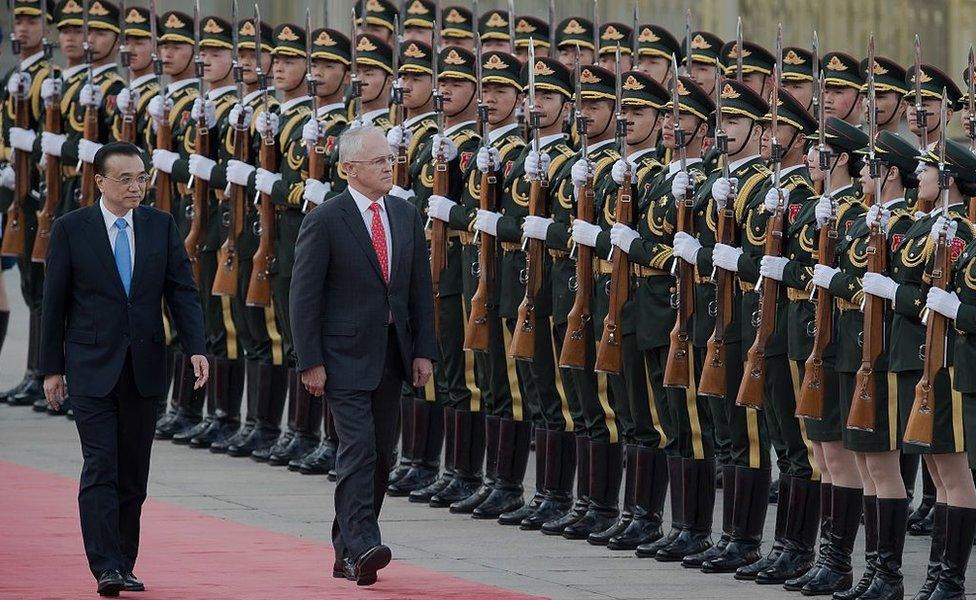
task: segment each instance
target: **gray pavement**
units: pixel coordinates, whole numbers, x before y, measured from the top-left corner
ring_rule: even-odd
[[[385,503],[381,519],[384,541],[392,547],[395,559],[474,581],[560,600],[722,598],[738,593],[755,599],[791,597],[783,589],[736,581],[729,575],[707,575],[675,565],[634,558],[632,554],[522,531],[410,503],[404,499],[391,498]],[[327,542],[333,513],[332,486],[324,477],[304,476],[244,459],[237,459],[160,442],[154,448],[150,486],[151,497],[219,517],[279,532]],[[0,404],[0,459],[72,477],[80,472],[81,456],[76,432],[71,421],[34,412],[29,408],[16,408]],[[5,389],[20,380],[26,353],[27,314],[20,299],[16,271],[4,273],[13,308],[11,329],[0,356],[0,388]],[[906,593],[913,595],[923,579],[928,552],[928,539],[908,538],[905,550]],[[776,507],[769,507],[765,539],[771,538]],[[861,538],[854,553],[857,574],[863,566]],[[721,491],[716,502],[715,529],[721,529]],[[531,458],[526,483],[534,482]]]

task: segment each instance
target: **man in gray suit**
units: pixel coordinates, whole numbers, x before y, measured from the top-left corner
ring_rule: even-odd
[[[428,253],[421,216],[412,203],[387,194],[392,186],[392,157],[384,134],[374,126],[349,129],[339,139],[339,156],[349,187],[341,194],[322,203],[305,218],[298,237],[290,297],[293,337],[303,386],[316,397],[327,393],[338,436],[336,511],[332,532],[336,558],[333,575],[368,586],[376,581],[376,572],[391,561],[391,550],[381,544],[378,520],[393,452],[401,386],[407,378],[416,387],[422,387],[430,377],[436,348],[433,320],[433,297]]]

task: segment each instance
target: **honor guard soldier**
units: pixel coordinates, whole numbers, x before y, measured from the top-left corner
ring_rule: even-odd
[[[911,90],[906,83],[906,73],[905,69],[892,60],[882,57],[876,57],[874,67],[877,119],[878,131],[889,131],[896,134],[900,131],[907,107],[910,102],[906,97]],[[860,64],[860,72],[864,84],[861,89],[862,94],[867,94],[867,59],[863,59]]]
[[[777,61],[775,56],[768,50],[758,44],[748,41],[742,42],[741,56],[742,72],[740,78],[739,73],[740,49],[737,41],[731,41],[725,43],[720,52],[724,76],[729,79],[739,79],[754,92],[765,98],[769,98],[772,88],[772,78],[773,68]]]
[[[675,483],[671,498],[671,512],[677,516],[681,510],[681,456],[676,451],[676,434],[663,378],[675,313],[670,299],[676,285],[672,270],[675,260],[672,245],[676,221],[676,203],[671,196],[671,182],[680,171],[681,163],[677,158],[664,170],[655,158],[659,144],[639,138],[647,131],[659,130],[663,146],[675,151],[674,105],[668,91],[645,75],[635,73],[624,80],[622,103],[628,120],[627,137],[633,194],[636,201],[636,220],[629,224],[617,219],[610,231],[610,243],[627,254],[636,280],[628,307],[632,315],[634,341],[625,330],[622,345],[623,376],[627,387],[633,429],[634,450],[628,449],[627,464],[628,478],[635,467],[633,518],[625,530],[610,538],[606,546],[612,550],[633,550],[650,546],[664,537],[661,528],[665,496],[670,472]],[[684,165],[697,186],[706,179],[701,167],[701,146],[706,134],[708,115],[715,109],[711,99],[692,79],[685,77],[677,82],[679,120],[688,157]],[[611,173],[618,186],[624,183],[627,165],[618,160]],[[628,314],[623,312],[625,327]],[[631,352],[623,351],[633,345]]]
[[[861,121],[863,113],[863,97],[860,92],[865,83],[859,61],[844,52],[829,52],[822,57],[822,68],[825,78],[825,94],[823,100],[826,116],[839,118],[853,125],[858,125]]]
[[[390,45],[395,44],[395,23],[400,13],[399,8],[388,0],[367,0],[363,2],[355,2],[354,6],[358,34],[366,34],[374,36],[385,44]],[[365,23],[363,23],[361,10],[365,6],[366,14]]]
[[[954,111],[962,97],[962,93],[954,81],[939,68],[923,63],[918,69],[920,73],[917,86],[915,80],[916,66],[909,67],[906,73],[906,82],[909,89],[905,96],[908,129],[918,138],[918,147],[932,149],[938,139],[940,106],[944,89],[947,95],[947,121],[951,121]],[[913,190],[906,198],[911,209],[916,213],[921,212],[928,213],[935,207],[934,199],[920,201],[917,195],[917,190]]]
[[[783,72],[781,78],[782,88],[790,94],[807,111],[812,111],[814,78],[820,74],[821,65],[812,65],[813,56],[811,51],[805,48],[797,47],[784,47],[782,53]]]
[[[492,10],[480,15],[478,27],[483,52],[495,51],[507,53],[511,51],[513,41],[510,35],[509,21],[511,17],[506,10]]]
[[[647,75],[657,83],[666,86],[671,76],[671,56],[682,57],[684,52],[678,41],[668,30],[661,26],[653,24],[639,25],[637,32],[637,56],[635,60],[634,69]]]
[[[631,56],[632,52],[632,38],[634,32],[632,27],[619,22],[601,23],[599,30],[599,50],[596,64],[611,72],[615,71],[615,54],[618,47],[620,48],[621,62],[621,70],[626,71],[631,70],[632,66]]]
[[[148,104],[161,90],[161,83],[154,72],[152,31],[151,20],[156,18],[148,9],[141,7],[130,7],[124,17],[124,42],[129,58],[130,79],[117,96],[116,103],[117,112],[112,126],[112,137],[117,140],[131,142],[142,148],[151,148],[155,143],[147,109]],[[124,125],[126,116],[131,113],[135,120],[134,129],[135,139],[127,139],[125,134],[129,127]],[[160,24],[156,22],[157,32]]]
[[[580,17],[568,17],[558,24],[556,30],[556,43],[559,61],[569,69],[573,69],[575,65],[577,48],[579,50],[580,64],[586,65],[596,63],[594,41],[595,37],[593,23],[588,19]]]
[[[411,0],[406,6],[403,21],[403,41],[418,41],[430,46],[433,40],[433,30],[435,26],[435,16],[437,9],[437,4],[431,0]]]
[[[442,20],[441,41],[446,46],[457,46],[471,52],[475,51],[473,15],[470,9],[462,6],[449,6],[442,9]]]
[[[42,88],[60,82],[60,72],[51,62],[45,45],[50,17],[40,0],[17,0],[12,6],[10,38],[18,63],[4,76],[0,94],[0,208],[3,212],[3,268],[10,268],[15,260],[20,274],[21,292],[29,311],[28,349],[26,370],[20,383],[0,395],[0,400],[17,406],[44,403],[43,378],[37,373],[40,348],[40,317],[44,269],[43,262],[31,261],[38,225],[38,212],[42,208],[38,199],[43,174],[33,167],[41,157],[37,152],[45,113],[42,109]],[[9,311],[0,314],[0,345],[6,332]],[[13,211],[20,215],[13,223]],[[40,411],[48,409],[45,402]]]
[[[550,24],[540,18],[532,16],[517,16],[515,27],[515,49],[516,57],[524,64],[528,62],[528,48],[530,44],[535,47],[535,56],[540,57],[549,53],[550,41]]]
[[[692,31],[690,37],[691,58],[688,67],[689,75],[710,97],[714,96],[715,74],[715,69],[723,69],[720,73],[724,73],[724,64],[720,56],[724,43],[720,38],[711,32],[703,31]],[[683,41],[681,48],[689,48],[688,41]],[[686,62],[689,58],[683,57]]]

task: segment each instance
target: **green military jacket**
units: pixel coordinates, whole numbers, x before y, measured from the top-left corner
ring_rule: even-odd
[[[325,140],[324,144],[327,160],[325,175],[326,180],[340,168],[328,161],[339,158],[334,152],[337,145],[338,137],[346,128],[348,124],[345,105],[341,103],[335,103],[318,108],[316,117]],[[300,177],[296,180],[292,178],[288,183],[288,188],[286,196],[289,200],[295,197],[302,206],[306,179],[309,177],[308,164],[308,149],[302,136],[297,146],[293,146],[292,150],[301,157]],[[295,128],[300,136],[305,126],[312,117],[310,110]]]
[[[158,79],[153,72],[130,81],[130,88],[138,93],[139,99],[134,111],[136,136],[134,143],[143,149],[152,149],[155,145],[155,137],[151,122],[151,117],[147,110],[150,100],[161,92],[162,88]],[[114,117],[112,127],[112,138],[117,140],[122,138],[123,118],[121,112],[117,111]]]
[[[953,278],[949,291],[955,291],[961,302],[954,324],[956,331],[954,353],[954,359],[958,364],[967,366],[976,364],[976,317],[976,241],[970,242],[953,267]],[[961,392],[968,393],[976,392],[976,375],[971,368],[961,368],[954,371],[953,388]]]

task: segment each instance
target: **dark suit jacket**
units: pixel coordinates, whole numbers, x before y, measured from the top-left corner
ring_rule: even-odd
[[[127,352],[131,350],[134,378],[142,396],[162,396],[167,388],[162,302],[164,298],[186,355],[205,354],[202,311],[185,249],[173,218],[168,214],[143,205],[133,210],[135,260],[129,298],[125,293],[115,262],[102,214],[97,204],[58,217],[53,225],[46,263],[42,311],[40,370],[43,374],[65,374],[70,395],[99,397],[108,395],[118,380]]]
[[[392,246],[390,285],[385,284],[371,238],[356,204],[349,192],[345,191],[320,206],[306,216],[298,236],[290,292],[290,309],[292,332],[300,370],[324,364],[327,376],[326,388],[374,390],[380,383],[387,344],[387,323],[392,313],[405,373],[410,374],[413,358],[436,358],[436,346],[433,323],[433,296],[428,253],[420,214],[409,201],[387,195],[384,200],[390,225]]]

